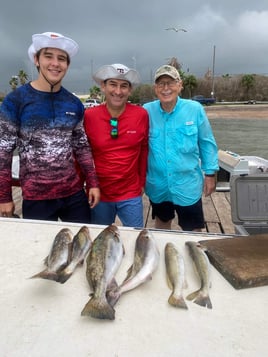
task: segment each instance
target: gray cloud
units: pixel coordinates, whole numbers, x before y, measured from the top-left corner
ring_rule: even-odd
[[[85,94],[93,83],[90,73],[103,64],[114,63],[122,63],[130,67],[136,66],[144,83],[150,83],[155,69],[173,57],[177,57],[184,70],[199,77],[203,76],[207,70],[212,68],[213,47],[216,46],[215,75],[249,73],[268,74],[268,48],[267,44],[268,22],[268,7],[267,0],[261,0],[254,2],[247,0],[204,1],[201,5],[199,0],[190,0],[183,2],[177,0],[153,1],[114,0],[111,2],[104,0],[93,2],[86,0],[65,0],[38,2],[34,0],[17,1],[9,0],[1,7],[0,22],[1,63],[0,70],[0,92],[10,92],[9,79],[21,69],[25,70],[31,78],[35,78],[36,73],[27,56],[27,50],[31,42],[31,34],[49,31],[57,31],[79,42],[80,50],[77,56],[73,58],[69,71],[64,81],[64,86],[71,91]],[[171,26],[187,28],[187,32],[168,31],[164,29]]]

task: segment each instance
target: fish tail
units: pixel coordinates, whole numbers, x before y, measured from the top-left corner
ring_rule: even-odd
[[[102,300],[93,296],[88,302],[83,309],[81,313],[81,316],[90,316],[94,318],[103,319],[107,319],[114,320],[115,318],[115,311],[112,306],[108,303],[106,299]]]
[[[204,293],[201,289],[192,293],[187,296],[187,300],[193,300],[193,302],[201,306],[206,307],[210,309],[212,309],[212,304],[209,295]]]
[[[61,283],[62,284],[64,283],[71,277],[72,273],[73,272],[67,272],[63,271],[58,274],[58,278],[57,282]]]
[[[175,293],[172,293],[169,298],[168,301],[169,304],[175,307],[181,308],[188,309],[188,308],[184,299],[182,295],[179,296],[174,294]]]
[[[44,270],[37,274],[36,274],[29,278],[31,279],[40,278],[50,280],[56,281],[57,283],[59,276],[58,278],[58,274],[55,272],[50,271],[46,270]]]

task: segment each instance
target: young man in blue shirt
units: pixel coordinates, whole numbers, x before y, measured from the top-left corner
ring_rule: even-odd
[[[61,83],[69,67],[71,57],[77,53],[78,47],[76,42],[60,34],[51,32],[32,35],[32,43],[28,50],[29,59],[35,64],[38,71],[38,78],[20,87],[6,96],[0,110],[0,217],[11,217],[14,212],[14,204],[12,198],[12,182],[11,167],[13,152],[17,147],[20,160],[20,172],[19,176],[23,199],[23,218],[47,220],[57,220],[86,223],[91,223],[89,200],[92,208],[98,203],[100,195],[92,154],[83,127],[84,108],[80,100],[64,88]],[[77,169],[77,163],[83,173],[89,189],[89,193],[87,197]]]

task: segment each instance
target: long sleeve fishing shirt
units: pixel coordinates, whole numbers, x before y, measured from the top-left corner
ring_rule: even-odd
[[[160,203],[165,201],[169,201],[182,206],[192,205],[200,199],[203,189],[204,177],[204,173],[211,174],[218,170],[218,150],[212,130],[204,109],[198,102],[186,99],[178,98],[176,105],[172,112],[168,113],[163,110],[159,100],[145,104],[144,107],[149,113],[149,144],[148,167],[147,177],[145,191],[149,198],[155,203]]]
[[[79,99],[62,87],[59,91],[54,93],[44,92],[36,90],[28,83],[7,95],[0,108],[0,204],[12,201],[11,183],[12,179],[11,167],[13,153],[16,147],[20,158],[20,172],[19,177],[24,199],[34,200],[55,199],[69,196],[81,190],[83,185],[77,172],[76,163],[80,166],[89,187],[97,187],[98,183],[96,175],[90,147],[82,123],[84,110],[82,103]]]

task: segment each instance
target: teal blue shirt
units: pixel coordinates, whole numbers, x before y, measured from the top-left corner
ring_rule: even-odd
[[[177,103],[172,112],[166,113],[161,107],[159,100],[144,104],[144,108],[149,112],[149,145],[148,168],[146,181],[145,192],[154,203],[160,203],[164,201],[170,201],[177,205],[186,206],[194,204],[201,198],[203,189],[204,177],[204,173],[211,174],[218,170],[218,151],[216,143],[208,118],[202,105],[195,101],[184,99],[178,97]]]

